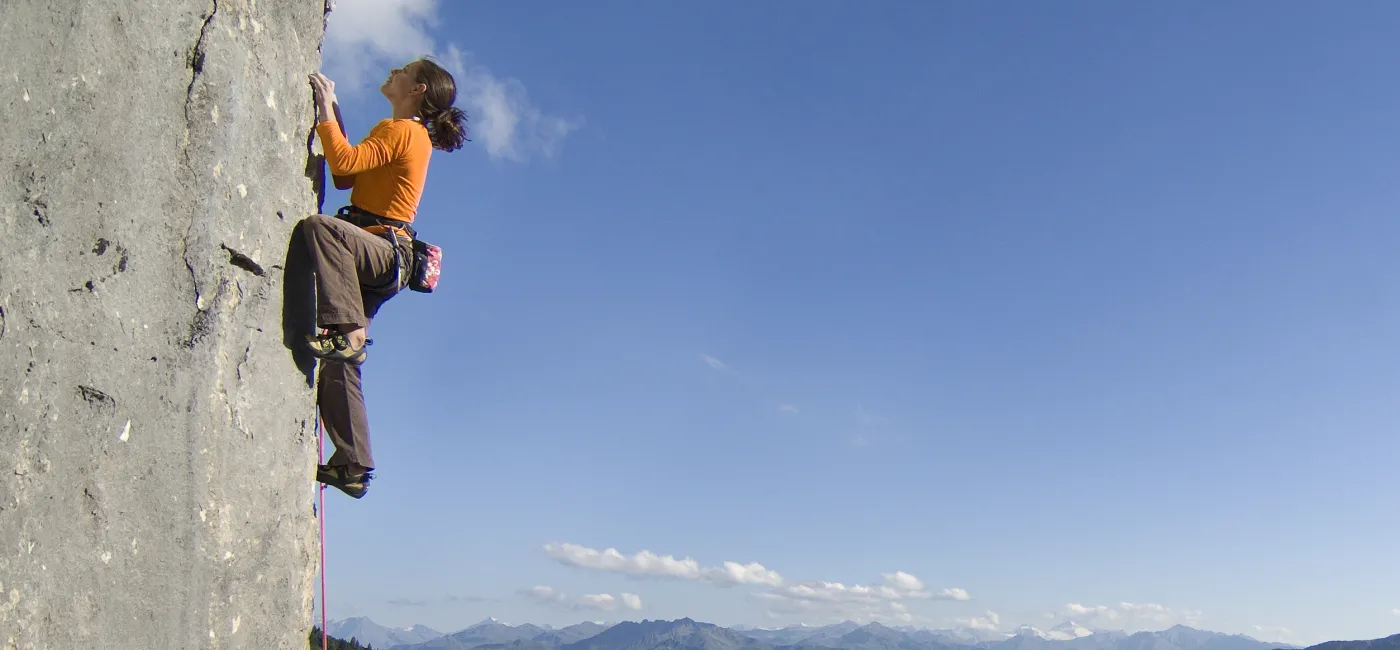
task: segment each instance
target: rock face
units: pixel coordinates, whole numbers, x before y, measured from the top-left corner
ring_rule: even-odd
[[[316,454],[311,366],[289,350],[288,338],[306,326],[305,278],[287,274],[293,224],[318,209],[322,164],[310,151],[313,111],[307,74],[319,69],[326,10],[324,0],[107,0],[5,0],[0,15],[0,175],[0,596],[0,649],[305,648],[311,623],[316,553],[314,461]]]

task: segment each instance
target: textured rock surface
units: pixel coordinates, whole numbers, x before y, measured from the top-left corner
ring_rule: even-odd
[[[319,68],[325,11],[323,0],[105,0],[0,0],[0,175],[0,524],[0,648],[79,649],[305,648],[311,619],[315,564],[313,396],[307,367],[287,346],[285,294],[298,288],[283,275],[293,223],[317,209],[319,160],[307,156],[313,117],[307,74]]]

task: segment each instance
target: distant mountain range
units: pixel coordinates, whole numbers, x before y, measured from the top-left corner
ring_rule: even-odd
[[[588,622],[557,629],[529,624],[512,626],[491,618],[456,633],[413,645],[390,646],[395,648],[419,650],[552,650],[568,647],[583,640],[597,636],[607,631],[608,627],[600,623]]]
[[[362,645],[368,645],[377,648],[390,648],[394,646],[416,644],[442,637],[444,634],[422,625],[416,625],[405,628],[390,628],[379,625],[364,616],[327,623],[327,630],[330,635],[347,641],[353,638]]]
[[[1371,640],[1349,641],[1335,641],[1318,644],[1305,650],[1400,650],[1400,633],[1384,638]]]
[[[1298,646],[1264,642],[1246,636],[1210,632],[1179,625],[1163,631],[1131,633],[1096,630],[1068,621],[1046,631],[1027,626],[1006,633],[977,629],[923,629],[848,622],[821,627],[794,626],[780,629],[728,628],[692,620],[624,622],[613,624],[588,622],[557,629],[538,625],[509,625],[491,618],[450,635],[438,633],[424,626],[396,629],[381,627],[364,618],[333,622],[329,628],[336,637],[347,639],[353,636],[379,650],[1299,650]],[[1400,650],[1400,635],[1368,641],[1340,641],[1313,646],[1304,650]]]

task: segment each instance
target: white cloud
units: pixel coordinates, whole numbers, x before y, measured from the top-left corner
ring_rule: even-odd
[[[627,556],[613,548],[599,550],[571,543],[550,543],[543,547],[547,554],[564,565],[643,578],[674,579],[708,583],[717,586],[758,585],[770,588],[753,596],[766,603],[769,617],[791,616],[806,621],[827,619],[838,620],[909,622],[918,619],[910,612],[906,600],[970,600],[967,590],[955,587],[931,591],[924,581],[911,574],[901,571],[883,574],[881,584],[868,586],[826,581],[787,582],[779,573],[756,562],[746,564],[728,561],[719,566],[706,567],[689,557],[679,559],[670,555],[661,555],[645,550]]]
[[[726,560],[721,568],[707,570],[709,574],[706,579],[719,585],[746,584],[753,584],[774,586],[783,584],[784,580],[776,571],[771,570],[756,562],[742,564]]]
[[[327,22],[323,58],[327,72],[338,81],[338,89],[343,86],[358,87],[375,65],[391,61],[401,62],[432,53],[435,45],[427,30],[436,24],[436,0],[337,0]]]
[[[1000,618],[997,612],[989,611],[982,617],[977,617],[957,619],[958,624],[970,629],[975,630],[995,632],[999,630],[1000,626]]]
[[[564,603],[566,599],[565,595],[547,586],[536,586],[522,592],[522,594],[542,604],[557,604]]]
[[[1396,608],[1391,611],[1392,615],[1396,616],[1400,616],[1400,608]]]
[[[611,594],[586,594],[576,599],[571,599],[565,594],[547,586],[536,586],[520,593],[525,596],[543,605],[562,607],[577,611],[587,610],[596,611],[615,611],[620,605],[631,610],[642,610],[642,600],[637,594],[624,593],[619,596],[615,596]]]
[[[959,588],[945,588],[935,593],[928,591],[924,582],[915,576],[901,571],[883,575],[883,584],[873,586],[853,585],[826,581],[809,581],[783,585],[759,596],[768,603],[770,615],[800,615],[808,619],[871,621],[912,622],[917,618],[908,609],[907,600],[969,600],[970,596],[966,590]]]
[[[727,365],[718,359],[708,355],[701,355],[702,360],[713,369],[721,371],[727,369]]]
[[[579,599],[579,605],[584,608],[595,609],[603,611],[610,611],[616,609],[618,599],[610,594],[586,594]]]
[[[640,577],[669,578],[707,582],[721,586],[731,586],[741,584],[753,584],[774,586],[783,584],[783,579],[779,574],[756,562],[744,564],[727,561],[720,567],[702,567],[692,558],[677,559],[669,555],[663,556],[644,550],[631,555],[624,555],[615,549],[609,548],[601,551],[572,543],[553,543],[545,545],[545,551],[558,562],[576,567],[618,573]]]
[[[923,592],[925,585],[921,580],[910,574],[900,571],[882,576],[885,582],[893,588],[904,592],[913,593]]]
[[[799,409],[794,405],[788,404],[784,404],[779,406],[779,411],[781,412],[795,415],[799,413]]]
[[[927,591],[923,582],[915,576],[900,571],[883,575],[883,584],[874,586],[848,585],[837,582],[813,581],[790,584],[777,589],[772,592],[793,599],[825,601],[899,601],[908,599],[969,600],[970,596],[966,590],[959,588],[945,588],[935,594]]]
[[[530,101],[525,85],[515,78],[498,77],[455,44],[440,48],[428,30],[437,25],[437,0],[338,0],[328,20],[324,58],[327,74],[337,81],[337,89],[357,90],[369,79],[377,86],[390,68],[430,54],[452,72],[457,83],[458,104],[468,115],[469,138],[482,144],[491,157],[523,162],[536,155],[552,157],[565,137],[582,126],[582,120],[546,114]]]
[[[964,589],[955,587],[942,589],[935,597],[936,599],[943,600],[966,601],[971,599],[970,594]]]
[[[488,68],[475,62],[469,53],[465,53],[454,45],[449,47],[442,61],[458,81],[459,103],[466,102],[473,137],[480,138],[489,154],[495,157],[523,161],[536,154],[552,157],[565,137],[582,126],[582,120],[545,114],[530,101],[525,86],[515,78],[497,78]]]
[[[1180,610],[1153,603],[1138,604],[1125,602],[1114,605],[1104,605],[1088,606],[1077,603],[1067,604],[1059,614],[1063,617],[1085,623],[1110,624],[1114,627],[1130,631],[1152,628],[1168,627],[1176,624],[1199,625],[1201,612],[1192,610]]]
[[[1116,611],[1107,606],[1101,606],[1089,607],[1076,603],[1071,603],[1065,606],[1065,612],[1071,616],[1086,616],[1097,617],[1102,616],[1112,618],[1118,615]]]
[[[1255,638],[1263,641],[1272,642],[1291,643],[1298,640],[1296,635],[1291,629],[1283,627],[1273,627],[1254,625],[1255,634]]]

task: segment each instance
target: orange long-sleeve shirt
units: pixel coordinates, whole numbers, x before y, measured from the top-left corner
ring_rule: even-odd
[[[411,119],[385,119],[376,124],[360,144],[351,146],[332,118],[318,123],[316,128],[331,173],[340,176],[354,176],[354,184],[349,202],[362,209],[391,219],[413,222],[424,189],[432,146],[427,129],[420,123]]]

